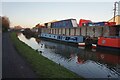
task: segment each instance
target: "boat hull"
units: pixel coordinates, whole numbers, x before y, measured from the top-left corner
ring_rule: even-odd
[[[120,48],[120,37],[100,37],[98,40],[98,44],[99,46],[103,46],[115,48]]]
[[[69,43],[73,43],[79,45],[79,43],[83,43],[84,39],[83,38],[85,37],[81,36],[73,36],[59,35],[53,34],[41,33],[41,35],[39,37],[53,40],[65,42]]]
[[[115,53],[119,53],[120,49],[120,37],[100,37],[98,40],[97,50],[103,50],[110,51],[114,51]]]

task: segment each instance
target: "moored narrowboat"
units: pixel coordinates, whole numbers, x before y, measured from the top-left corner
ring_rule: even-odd
[[[98,44],[97,48],[98,48],[102,50],[106,49],[105,50],[113,51],[117,51],[117,53],[120,49],[120,36],[115,36],[113,37],[100,37],[98,40]]]
[[[56,40],[66,42],[73,43],[78,45],[83,42],[84,38],[83,36],[69,36],[63,35],[51,34],[45,33],[41,33],[40,37],[45,38]]]

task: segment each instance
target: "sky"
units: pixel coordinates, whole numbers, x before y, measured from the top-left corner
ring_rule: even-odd
[[[13,27],[19,25],[26,28],[28,27],[31,28],[35,26],[35,25],[39,23],[42,24],[46,22],[49,22],[53,20],[61,20],[73,18],[77,20],[78,23],[80,19],[87,19],[93,21],[93,22],[106,21],[110,20],[113,16],[113,5],[115,1],[95,2],[96,1],[86,2],[78,2],[75,0],[76,2],[53,2],[55,1],[47,2],[35,2],[37,1],[32,2],[28,1],[30,2],[14,2],[14,0],[12,0],[10,3],[10,0],[5,0],[1,3],[2,5],[2,15],[0,12],[0,15],[9,17],[11,23],[11,27]]]
[[[0,0],[3,2],[114,2],[116,0]]]

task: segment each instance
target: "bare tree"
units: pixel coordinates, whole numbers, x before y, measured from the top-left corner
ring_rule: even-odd
[[[10,21],[8,17],[4,16],[2,18],[2,28],[3,32],[8,30],[10,27]]]

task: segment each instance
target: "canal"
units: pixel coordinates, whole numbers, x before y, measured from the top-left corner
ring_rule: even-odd
[[[118,55],[113,52],[113,54],[108,52],[98,51],[94,49],[87,49],[83,47],[74,46],[63,44],[58,43],[51,41],[47,41],[42,39],[32,38],[34,37],[27,39],[23,34],[19,34],[18,38],[29,46],[36,50],[38,50],[40,53],[42,55],[50,60],[51,60],[68,69],[85,78],[120,78],[120,55]]]

